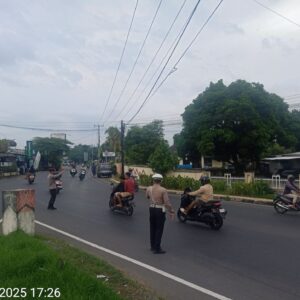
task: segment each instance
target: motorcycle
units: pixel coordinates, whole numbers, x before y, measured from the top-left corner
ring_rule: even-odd
[[[203,223],[211,227],[211,229],[218,230],[223,226],[223,220],[226,216],[227,212],[222,206],[221,201],[216,200],[212,200],[200,206],[196,206],[191,209],[187,215],[181,210],[186,208],[195,198],[184,193],[181,198],[181,203],[177,213],[177,216],[180,222],[184,223],[187,221],[191,221]]]
[[[111,210],[112,211],[122,212],[130,216],[133,214],[135,204],[133,200],[134,200],[134,195],[128,197],[122,198],[122,207],[115,205],[114,196],[116,192],[115,188],[114,187],[112,183],[112,192],[110,195],[109,203],[109,207]]]
[[[79,176],[80,181],[81,181],[85,178],[86,172],[86,170],[81,170]]]
[[[282,194],[277,194],[273,200],[273,205],[276,212],[280,214],[283,214],[289,211],[300,211],[300,203],[298,202],[297,201],[294,208],[292,205],[292,199]]]
[[[134,180],[135,186],[134,184],[135,190],[135,192],[138,192],[139,190],[139,182],[137,178],[135,177],[134,176]]]
[[[70,175],[73,177],[77,174],[77,170],[74,168],[73,167],[70,171]]]
[[[28,182],[29,184],[33,184],[33,183],[35,179],[35,174],[31,174],[33,173],[27,175],[29,176],[26,178],[28,178]]]
[[[56,185],[57,194],[59,194],[59,192],[63,189],[63,185],[61,180],[60,179],[56,179],[55,181]]]

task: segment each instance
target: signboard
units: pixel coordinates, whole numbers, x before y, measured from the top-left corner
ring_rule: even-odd
[[[38,151],[33,164],[34,169],[37,170],[38,169],[41,157],[41,155],[39,151]]]
[[[115,152],[111,152],[105,151],[103,153],[103,157],[115,157]]]
[[[66,140],[66,134],[64,133],[51,133],[50,136],[52,138],[56,138],[64,140]]]
[[[26,156],[30,159],[31,159],[33,154],[33,150],[32,141],[26,141]]]
[[[83,153],[84,157],[84,162],[87,162],[88,160],[88,152],[85,152]]]

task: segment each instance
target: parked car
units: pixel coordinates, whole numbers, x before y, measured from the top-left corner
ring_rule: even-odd
[[[97,168],[97,176],[98,178],[105,177],[112,177],[113,171],[110,163],[100,163]]]

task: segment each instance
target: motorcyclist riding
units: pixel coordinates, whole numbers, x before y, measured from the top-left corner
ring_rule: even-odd
[[[204,175],[202,175],[199,180],[201,185],[201,187],[197,190],[193,192],[186,193],[190,196],[195,196],[199,197],[199,198],[193,201],[185,208],[180,208],[181,212],[187,215],[192,208],[197,205],[198,206],[202,206],[200,205],[207,202],[210,200],[212,200],[213,196],[213,188],[211,184],[210,185],[210,180],[208,176]]]
[[[31,165],[29,169],[28,169],[26,174],[25,179],[28,179],[30,175],[36,176],[35,175],[36,171],[33,165]]]
[[[288,175],[283,194],[284,195],[290,198],[292,198],[292,207],[296,208],[295,207],[298,197],[300,193],[300,189],[295,185],[295,177],[292,175]]]
[[[134,180],[130,177],[130,173],[128,171],[126,174],[125,172],[124,188],[124,192],[119,192],[115,193],[115,197],[114,198],[117,205],[117,206],[122,207],[122,198],[123,198],[135,195],[134,194],[135,189],[134,184],[135,186]]]

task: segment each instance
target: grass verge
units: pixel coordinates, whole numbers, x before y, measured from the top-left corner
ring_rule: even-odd
[[[136,282],[127,278],[122,273],[103,261],[68,245],[64,242],[39,236],[35,237],[30,237],[21,232],[16,232],[5,237],[0,235],[0,280],[2,288],[26,288],[27,294],[23,299],[34,299],[32,293],[31,288],[48,288],[59,289],[60,297],[56,298],[71,300],[113,299],[117,300],[122,299],[159,299],[154,293]],[[39,291],[35,290],[35,298],[38,298]],[[42,298],[48,293],[43,293]]]

